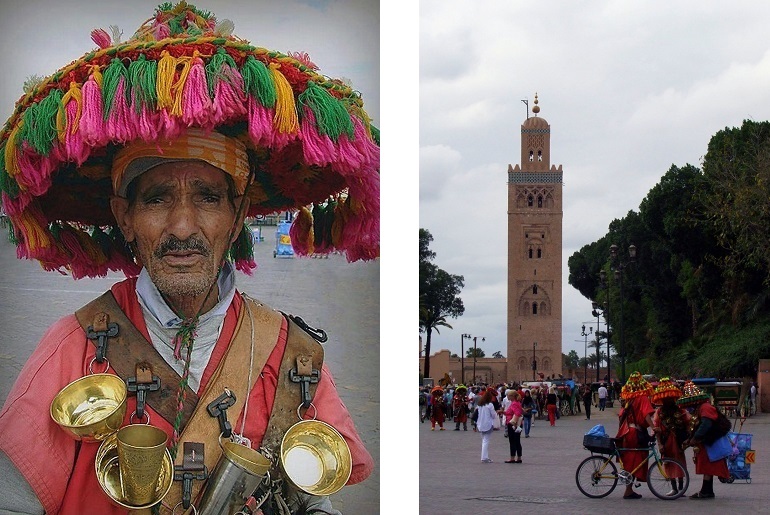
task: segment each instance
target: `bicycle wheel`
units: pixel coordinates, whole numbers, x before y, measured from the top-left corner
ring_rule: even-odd
[[[670,458],[661,458],[659,462],[653,462],[648,471],[647,482],[650,491],[657,497],[664,500],[672,500],[677,499],[683,495],[687,491],[689,484],[689,475],[687,470],[680,462]],[[682,476],[683,482],[681,489],[678,487],[678,479],[674,479],[677,483],[676,489],[674,489],[671,483],[672,479]]]
[[[581,462],[577,469],[575,478],[578,488],[582,493],[590,498],[601,498],[610,494],[616,487],[618,480],[617,469],[610,457],[596,456],[590,456]]]

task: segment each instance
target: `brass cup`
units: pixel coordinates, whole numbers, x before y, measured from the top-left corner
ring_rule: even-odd
[[[114,504],[130,510],[139,510],[151,507],[164,498],[172,486],[174,470],[170,452],[166,449],[162,465],[158,473],[157,480],[151,500],[143,504],[138,504],[129,499],[124,495],[122,486],[117,445],[117,433],[113,433],[104,440],[98,449],[95,461],[96,476],[101,488]]]
[[[103,373],[88,375],[72,382],[61,390],[55,397],[51,403],[50,412],[52,419],[66,432],[75,439],[90,442],[101,441],[119,429],[125,416],[127,391],[124,381],[116,375]]]
[[[347,443],[339,432],[330,425],[318,420],[303,420],[290,427],[283,437],[280,449],[280,465],[286,477],[294,486],[309,494],[321,496],[330,495],[341,489],[349,478],[352,468],[352,457]]]
[[[123,495],[127,502],[136,505],[143,505],[151,502],[154,498],[166,450],[167,434],[162,430],[154,426],[139,424],[125,426],[116,433],[119,469]]]

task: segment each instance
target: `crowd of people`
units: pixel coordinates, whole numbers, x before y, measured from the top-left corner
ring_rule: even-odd
[[[634,372],[625,384],[616,390],[614,383],[603,382],[594,388],[589,384],[576,386],[571,393],[577,401],[570,405],[579,408],[581,400],[585,409],[585,419],[590,420],[592,407],[605,412],[609,402],[617,395],[622,403],[618,415],[619,428],[616,436],[619,448],[641,450],[622,450],[621,457],[624,469],[632,474],[636,480],[626,486],[624,499],[639,499],[641,495],[633,491],[634,483],[646,481],[647,467],[637,465],[648,460],[647,446],[652,438],[656,440],[662,456],[677,460],[687,469],[685,450],[690,446],[694,451],[695,474],[703,475],[703,482],[699,491],[691,495],[692,499],[714,499],[713,477],[730,478],[725,457],[711,462],[705,446],[712,444],[718,427],[719,411],[709,402],[710,396],[691,382],[686,382],[683,388],[670,378],[662,378],[654,388],[639,372]],[[440,386],[421,389],[428,407],[421,414],[421,421],[430,420],[432,430],[445,430],[445,422],[454,421],[454,431],[467,430],[469,421],[473,431],[482,434],[481,463],[491,463],[489,445],[493,431],[502,431],[510,445],[510,458],[505,463],[523,463],[521,436],[529,438],[535,418],[546,416],[551,426],[555,425],[560,412],[557,388],[553,384],[531,388],[515,383],[510,385]],[[668,466],[671,479],[671,496],[684,487],[681,469]]]

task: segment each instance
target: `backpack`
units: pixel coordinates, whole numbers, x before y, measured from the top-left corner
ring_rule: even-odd
[[[720,438],[726,435],[732,428],[732,424],[728,418],[717,408],[717,419],[712,425],[706,434],[703,438],[703,442],[708,445],[710,445]]]

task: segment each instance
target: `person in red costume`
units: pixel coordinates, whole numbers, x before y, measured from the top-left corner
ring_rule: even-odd
[[[468,411],[469,413],[468,404],[469,400],[467,394],[467,387],[463,385],[459,385],[457,388],[453,397],[453,410],[454,420],[456,425],[455,430],[459,432],[461,423],[463,426],[463,430],[467,432]]]
[[[5,165],[1,190],[18,256],[38,260],[47,271],[69,272],[76,279],[121,271],[128,277],[99,299],[111,299],[121,324],[116,336],[142,351],[142,361],[121,353],[117,342],[99,350],[80,314],[93,303],[53,324],[25,364],[0,413],[0,513],[126,514],[103,490],[94,466],[99,442],[78,442],[63,430],[48,413],[53,399],[67,384],[96,372],[114,374],[126,381],[146,363],[173,379],[147,394],[145,410],[137,410],[136,396],[129,394],[123,425],[146,421],[167,433],[170,453],[177,466],[182,463],[184,443],[205,443],[205,464],[211,471],[221,453],[218,418],[206,412],[209,397],[237,391],[229,417],[233,442],[276,457],[286,422],[317,418],[339,431],[351,452],[350,485],[366,480],[375,465],[339,395],[320,348],[321,333],[237,291],[234,271],[250,272],[255,267],[251,237],[244,219],[286,210],[299,211],[290,235],[297,254],[344,252],[350,261],[375,259],[379,254],[379,131],[372,125],[357,91],[318,73],[307,55],[266,52],[231,34],[233,25],[185,2],[162,4],[128,42],[113,41],[104,30],[91,32],[98,47],[47,78],[31,82],[0,134],[0,159]],[[283,487],[271,471],[272,500],[283,512],[336,512],[327,496],[314,496]],[[181,481],[174,481],[167,497],[153,501],[160,514],[173,512]]]
[[[652,431],[653,423],[652,417],[655,411],[649,397],[652,393],[652,388],[649,382],[645,380],[639,372],[633,372],[629,377],[621,392],[621,398],[623,406],[619,413],[619,429],[616,437],[622,440],[618,446],[624,448],[645,448],[641,450],[620,451],[624,469],[629,472],[633,471],[640,463],[646,462],[648,454],[646,449],[648,440],[645,436]],[[634,480],[625,487],[624,499],[640,499],[641,495],[633,491]],[[643,482],[647,480],[647,466],[643,465],[633,474],[636,480]]]
[[[678,406],[676,402],[682,395],[682,391],[668,376],[660,379],[653,392],[652,401],[658,407],[653,418],[654,428],[662,457],[672,458],[682,464],[686,471],[687,465],[683,445],[689,434],[690,415],[686,410]],[[666,465],[666,473],[671,479],[671,490],[667,495],[672,496],[684,487],[684,474],[680,468],[672,465]]]
[[[431,413],[430,417],[431,423],[431,430],[434,431],[437,423],[441,431],[445,430],[444,425],[446,406],[443,398],[444,392],[442,388],[436,385],[431,391]]]
[[[689,381],[685,384],[683,396],[677,400],[677,404],[691,412],[693,429],[690,438],[684,442],[684,446],[693,446],[696,474],[703,474],[703,482],[700,490],[689,497],[693,499],[714,499],[713,480],[715,476],[727,479],[730,476],[726,458],[710,461],[704,444],[703,439],[715,423],[718,417],[716,408],[711,404],[709,395],[701,390],[693,382]]]

